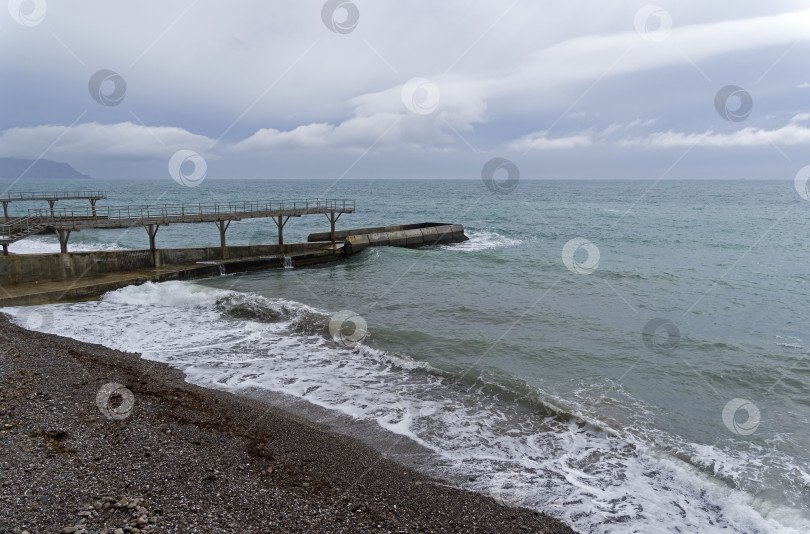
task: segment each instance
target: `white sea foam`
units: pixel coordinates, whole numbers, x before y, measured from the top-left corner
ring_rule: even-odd
[[[337,346],[320,334],[329,319],[328,313],[296,302],[209,288],[184,281],[128,287],[105,295],[100,301],[38,307],[46,318],[32,327],[119,349],[143,353],[143,357],[167,362],[184,370],[190,383],[247,394],[255,389],[277,391],[367,421],[375,421],[385,429],[410,438],[438,454],[448,475],[475,476],[470,487],[505,501],[541,509],[560,518],[582,532],[808,532],[810,525],[798,512],[772,503],[755,502],[751,496],[721,483],[688,464],[621,431],[606,431],[600,422],[587,423],[585,416],[571,418],[543,416],[479,391],[450,387],[428,364],[361,345],[353,349]],[[733,468],[735,459],[714,448],[695,453],[716,456]],[[373,326],[368,340],[373,343]]]
[[[775,337],[779,340],[775,344],[782,347],[789,348],[795,348],[800,349],[804,348],[802,340],[796,337],[792,336],[786,336],[776,335]]]
[[[467,252],[474,252],[515,246],[520,245],[523,241],[519,239],[511,238],[495,232],[489,231],[468,231],[469,240],[459,244],[449,245],[445,246],[451,250]]]
[[[140,285],[132,285],[106,294],[102,297],[105,302],[112,304],[119,304],[125,306],[153,306],[167,308],[212,307],[217,299],[233,293],[225,290],[218,290],[199,285],[191,285],[176,281],[159,283],[150,282]]]
[[[37,235],[16,242],[9,245],[9,251],[14,254],[37,254],[60,253],[60,246],[56,236],[47,236]],[[74,242],[72,240],[69,244],[69,251],[74,252],[91,252],[111,250],[127,250],[120,246],[116,243],[85,243],[78,241]]]

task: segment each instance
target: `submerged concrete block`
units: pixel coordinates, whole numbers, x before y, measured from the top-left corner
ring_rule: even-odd
[[[346,256],[350,256],[368,248],[369,244],[368,235],[360,235],[358,236],[348,236],[344,243],[344,253]]]
[[[367,235],[369,246],[389,246],[390,240],[389,233],[385,232],[380,232],[376,233],[372,233]]]
[[[407,243],[407,239],[408,231],[400,231],[387,232],[389,239],[388,246],[393,246],[404,247]],[[420,233],[420,239],[421,237],[421,231]]]
[[[445,225],[434,228],[436,229],[436,244],[442,244],[451,243],[453,240],[453,231],[451,225]]]
[[[436,243],[438,238],[438,232],[435,226],[423,228],[419,230],[423,237],[423,243],[426,245],[432,245]]]
[[[429,244],[422,233],[421,229],[413,229],[404,232],[406,239],[405,245],[410,247],[415,246],[421,246],[427,244]]]

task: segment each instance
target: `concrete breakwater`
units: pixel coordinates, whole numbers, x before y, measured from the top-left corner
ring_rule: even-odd
[[[338,261],[372,246],[415,247],[466,241],[462,224],[421,223],[417,224],[356,229],[335,232],[335,242],[330,241],[331,232],[309,234],[307,242],[278,245],[257,245],[145,250],[129,250],[0,256],[0,307],[90,299],[117,288],[149,281],[186,280],[271,268],[302,267]]]
[[[344,253],[348,256],[355,254],[369,247],[380,246],[415,247],[462,242],[468,240],[462,225],[430,222],[405,225],[396,225],[381,227],[372,227],[335,232],[335,239],[344,239],[343,246]],[[308,236],[308,242],[314,242],[329,239],[329,233],[315,233]]]

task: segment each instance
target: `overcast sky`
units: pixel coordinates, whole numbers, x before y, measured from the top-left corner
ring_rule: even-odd
[[[792,0],[687,2],[661,1],[654,7],[642,1],[429,1],[311,0],[214,2],[210,0],[73,1],[11,0],[7,13],[0,13],[0,60],[1,70],[0,157],[46,158],[67,163],[98,178],[167,177],[172,155],[197,153],[207,164],[207,178],[478,178],[485,163],[495,156],[513,161],[525,179],[604,178],[791,178],[810,161],[810,11],[806,2]]]

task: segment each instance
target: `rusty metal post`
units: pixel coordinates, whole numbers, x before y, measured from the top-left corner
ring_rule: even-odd
[[[214,221],[220,233],[222,254],[223,259],[228,259],[228,252],[226,242],[226,232],[231,222],[230,220],[224,220],[220,221]]]
[[[278,244],[283,246],[283,230],[284,226],[287,222],[291,216],[287,216],[286,219],[281,215],[272,218],[276,225],[278,229]]]
[[[149,237],[150,249],[152,255],[153,263],[153,267],[158,267],[158,259],[156,249],[156,234],[158,230],[160,225],[156,224],[148,224],[144,226],[144,227],[147,232]]]
[[[335,234],[335,226],[337,221],[343,213],[338,213],[336,217],[335,211],[331,211],[325,214],[330,222],[330,233],[331,243],[335,243],[336,239]]]
[[[223,249],[226,248],[226,232],[231,222],[230,220],[224,220],[220,221],[214,221],[220,233],[221,241],[221,246]]]
[[[67,245],[68,241],[72,230],[66,229],[57,229],[57,233],[60,244],[61,254],[68,254]]]

